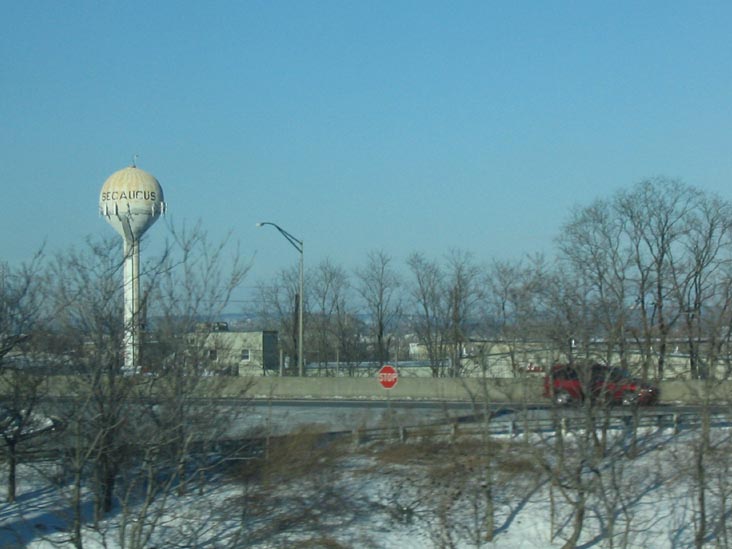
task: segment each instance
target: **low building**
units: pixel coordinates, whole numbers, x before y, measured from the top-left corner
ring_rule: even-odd
[[[279,365],[278,336],[278,331],[234,332],[218,329],[206,333],[203,345],[203,349],[211,369],[217,373],[242,376],[247,375],[263,375],[277,371]]]

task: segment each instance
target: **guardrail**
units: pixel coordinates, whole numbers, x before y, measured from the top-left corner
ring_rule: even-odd
[[[430,423],[411,425],[388,425],[383,427],[333,431],[324,431],[318,435],[330,440],[352,440],[354,446],[379,441],[394,441],[405,442],[422,438],[440,438],[453,440],[461,436],[475,436],[485,432],[493,436],[502,436],[512,438],[529,437],[533,434],[545,434],[561,430],[565,434],[585,430],[589,419],[581,408],[566,408],[537,407],[524,409],[500,409],[491,413],[487,422],[484,415],[473,414]],[[663,430],[668,429],[675,435],[687,430],[698,429],[707,419],[711,428],[732,428],[732,414],[720,413],[705,414],[704,410],[680,411],[652,408],[635,410],[620,408],[606,411],[600,410],[589,422],[596,429],[603,428],[612,431],[629,431],[634,428]],[[259,431],[248,436],[210,440],[202,438],[190,447],[191,454],[219,453],[223,455],[232,455],[247,452],[250,456],[263,448],[266,440],[290,436],[286,434],[272,435]],[[50,460],[60,457],[68,449],[64,443],[62,432],[54,432],[48,437],[40,437],[24,444],[19,449],[19,456],[24,460]]]
[[[487,430],[491,436],[507,436],[511,438],[539,433],[548,433],[561,429],[564,434],[586,429],[589,419],[579,410],[561,410],[552,416],[552,409],[543,409],[549,416],[541,417],[535,414],[527,414],[523,411],[504,412],[499,415],[494,414],[486,423],[483,417],[471,416],[459,420],[426,425],[400,426],[366,429],[357,429],[346,432],[330,433],[335,436],[351,436],[354,442],[358,444],[380,440],[398,440],[404,442],[411,439],[427,436],[435,436],[453,438],[462,435],[476,435]],[[631,430],[633,427],[645,429],[670,429],[673,434],[678,434],[685,430],[698,429],[705,419],[700,412],[685,412],[659,411],[655,409],[636,414],[631,411],[596,416],[590,421],[594,428],[621,431]],[[717,413],[709,416],[709,426],[715,428],[732,427],[732,415]]]

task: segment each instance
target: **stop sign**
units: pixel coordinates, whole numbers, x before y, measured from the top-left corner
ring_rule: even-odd
[[[384,365],[378,372],[377,376],[380,384],[387,389],[391,389],[397,384],[398,380],[398,374],[396,370],[393,366],[389,365]]]

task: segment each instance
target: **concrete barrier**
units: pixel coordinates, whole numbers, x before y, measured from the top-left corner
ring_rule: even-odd
[[[399,399],[468,400],[472,398],[485,398],[500,401],[518,401],[533,393],[540,396],[540,385],[535,382],[499,379],[490,380],[485,383],[473,378],[461,379],[401,378],[393,389],[384,389],[375,378],[287,378],[265,377],[251,379],[254,383],[251,392],[255,397],[298,398],[330,398]]]
[[[235,398],[244,396],[257,398],[320,399],[421,399],[455,401],[486,400],[490,402],[545,402],[541,378],[516,379],[498,378],[483,379],[475,378],[441,378],[401,377],[393,389],[384,389],[374,377],[223,377],[199,378],[192,382],[194,396],[205,397]],[[718,404],[732,402],[732,381],[667,381],[658,383],[662,403],[676,403],[699,404],[706,402]],[[80,378],[63,376],[51,376],[47,380],[45,393],[54,396],[68,396],[85,392],[85,384]],[[124,378],[127,383],[135,384],[136,394],[154,396],[169,392],[170,388],[166,388],[164,378]]]
[[[248,384],[252,384],[247,393],[257,398],[301,398],[326,399],[333,398],[356,399],[421,399],[455,401],[486,400],[490,402],[545,402],[543,395],[543,382],[540,378],[520,379],[493,378],[489,379],[466,378],[462,379],[440,378],[402,377],[393,389],[383,389],[375,378],[319,377],[298,378],[294,377],[254,377],[250,378],[233,378],[225,387],[225,392],[219,396],[234,395]],[[718,404],[732,401],[732,381],[668,381],[658,383],[662,403],[700,404],[706,402]]]

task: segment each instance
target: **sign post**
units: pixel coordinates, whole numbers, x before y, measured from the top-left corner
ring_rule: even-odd
[[[398,374],[396,369],[392,366],[387,364],[382,367],[378,372],[377,377],[380,384],[386,389],[391,389],[397,384],[398,380]]]

